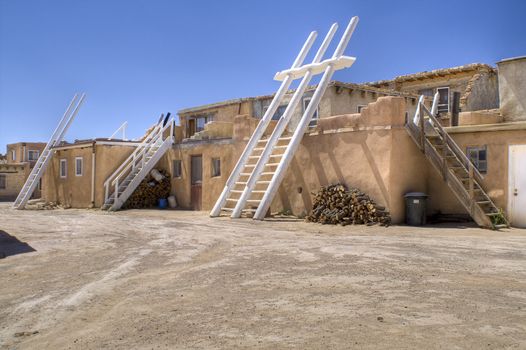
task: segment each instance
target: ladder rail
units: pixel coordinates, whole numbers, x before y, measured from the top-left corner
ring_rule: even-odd
[[[219,216],[222,208],[225,204],[231,191],[232,190],[247,162],[248,158],[263,135],[290,86],[293,81],[292,76],[289,75],[282,81],[281,85],[270,104],[266,112],[258,124],[254,132],[250,138],[244,150],[229,177],[222,192],[219,197],[210,214],[211,217]],[[307,54],[310,50],[318,33],[314,31],[310,33],[298,55],[292,65],[292,68],[299,67],[303,62]]]
[[[52,157],[52,148],[58,145],[62,140],[83,103],[85,98],[84,92],[82,95],[76,94],[74,96],[67,108],[62,118],[53,133],[29,175],[14,203],[12,208],[19,209],[23,209],[35,189]]]
[[[237,203],[231,215],[232,218],[239,218],[253,189],[256,185],[266,164],[269,160],[280,137],[286,129],[298,104],[300,103],[303,96],[313,75],[311,71],[307,71],[288,104],[283,114],[276,125],[257,162]],[[320,62],[335,34],[338,28],[337,23],[334,23],[327,34],[315,56],[312,63],[316,63]]]
[[[322,77],[293,135],[288,147],[280,161],[275,173],[271,180],[269,185],[254,215],[254,219],[263,220],[280,185],[286,173],[286,171],[295,153],[301,142],[305,131],[308,126],[329,83],[335,70],[334,65],[330,63],[326,68]],[[355,29],[358,22],[358,17],[354,16],[350,21],[333,55],[333,58],[338,58],[342,56],[347,45]]]
[[[161,120],[147,136],[145,139],[134,151],[104,183],[105,191],[104,205],[113,194],[114,203],[112,207],[119,203],[120,196],[119,195],[120,187],[122,178],[128,178],[128,176],[132,176],[131,181],[134,181],[137,176],[144,173],[145,165],[149,164],[156,159],[157,154],[167,141],[172,145],[174,141],[173,134],[173,127],[174,121],[171,117],[163,126],[163,117]],[[146,158],[152,147],[156,146],[159,142],[158,148],[147,161]],[[141,169],[137,174],[133,175],[133,170],[137,168],[139,165],[143,167]],[[170,128],[170,135],[165,139],[163,139],[163,134]],[[110,196],[110,186],[115,188],[113,192]],[[131,182],[126,185],[125,190],[130,186]],[[122,205],[123,201],[120,201],[120,205]]]
[[[417,108],[417,113],[421,112],[422,118],[427,114],[430,123],[437,133],[439,138],[443,142],[444,154],[441,154],[426,136],[425,127],[422,119],[418,125],[406,125],[406,128],[416,144],[418,139],[424,139],[423,151],[437,171],[441,172],[454,194],[475,221],[482,227],[495,228],[495,226],[487,214],[496,214],[500,211],[482,185],[484,182],[482,176],[478,170],[438,121],[436,117],[439,94],[437,92],[434,97],[431,111],[422,103],[423,95],[419,100],[419,104]],[[455,160],[461,165],[458,167],[468,174],[468,181],[469,189],[467,189],[462,181],[445,159],[445,155],[447,151],[451,152]],[[489,205],[492,211],[488,212],[482,209],[478,202],[474,190],[478,190],[480,195],[484,196],[484,202]],[[507,226],[509,226],[507,219],[504,218]],[[413,120],[417,120],[416,113]]]
[[[109,194],[109,185],[111,181],[113,186],[113,181],[117,175],[119,175],[125,168],[125,167],[137,157],[139,152],[152,140],[161,124],[164,118],[164,114],[161,114],[161,118],[157,123],[154,128],[144,139],[130,155],[126,160],[122,162],[120,166],[107,178],[103,185],[105,189],[105,196],[104,200],[107,201]]]

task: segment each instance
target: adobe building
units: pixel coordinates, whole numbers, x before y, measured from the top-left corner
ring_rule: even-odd
[[[39,157],[46,145],[45,143],[36,142],[18,142],[20,143],[8,144],[6,154],[0,162],[0,201],[12,201],[16,199],[26,180]],[[41,195],[41,187],[39,183],[31,198],[39,198]]]
[[[404,223],[404,193],[417,191],[429,194],[428,213],[467,214],[466,210],[408,132],[407,127],[415,112],[419,93],[429,97],[438,91],[440,95],[438,110],[440,122],[450,136],[470,159],[482,176],[485,190],[498,207],[504,211],[514,224],[523,225],[524,209],[517,200],[525,197],[514,195],[515,184],[523,180],[517,169],[522,168],[522,159],[512,160],[512,147],[523,150],[526,144],[526,118],[520,96],[525,79],[516,77],[525,74],[524,59],[499,61],[497,70],[488,65],[476,64],[409,75],[386,81],[365,84],[331,83],[320,103],[315,120],[305,134],[271,207],[271,212],[290,211],[301,218],[312,209],[312,192],[318,191],[320,187],[338,182],[359,188],[390,211],[393,223]],[[180,124],[174,128],[174,144],[156,165],[167,171],[171,178],[171,187],[180,208],[208,211],[213,207],[248,140],[272,99],[271,95],[238,99],[179,110]],[[134,144],[101,145],[76,144],[58,148],[51,171],[46,171],[43,196],[48,200],[79,207],[102,206],[103,182],[133,150]],[[89,159],[95,148],[97,166],[94,170],[83,160],[85,173],[93,172],[91,183],[85,179],[82,186],[72,175],[60,176],[61,159],[66,159],[68,174],[74,174],[73,164],[81,152],[85,152],[83,159]],[[297,121],[309,102],[312,87],[305,94],[292,119]],[[291,95],[291,90],[273,119],[279,119]],[[107,155],[98,154],[99,146]],[[513,99],[510,91],[516,91]]]

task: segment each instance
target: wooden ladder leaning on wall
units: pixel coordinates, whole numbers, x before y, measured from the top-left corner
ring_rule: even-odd
[[[510,227],[507,220],[483,188],[483,178],[477,169],[437,120],[438,92],[434,96],[431,112],[424,104],[424,96],[420,97],[414,119],[406,121],[406,129],[414,141],[439,173],[463,206],[478,225],[485,228],[497,229]]]

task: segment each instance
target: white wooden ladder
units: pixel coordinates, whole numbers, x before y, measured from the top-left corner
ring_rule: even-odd
[[[174,125],[174,120],[167,115],[166,118],[162,115],[159,121],[151,131],[134,151],[104,183],[105,191],[104,203],[101,210],[119,210],[129,197],[135,190],[140,183],[154,167],[160,159],[174,143],[173,129]]]
[[[277,73],[274,79],[282,82],[269,107],[256,128],[225,186],[210,215],[214,217],[220,215],[222,211],[231,213],[231,218],[238,218],[244,213],[253,213],[253,218],[263,220],[266,214],[296,151],[326,89],[335,71],[350,67],[355,61],[354,57],[343,56],[343,54],[358,22],[358,17],[352,17],[332,57],[322,60],[325,53],[334,36],[338,27],[336,23],[332,25],[330,29],[310,64],[302,65],[317,36],[317,32],[311,32],[299,54],[290,69]],[[312,77],[323,72],[323,76],[298,124],[294,126],[294,131],[292,135],[288,134],[287,129],[295,109],[299,105]],[[285,110],[275,126],[270,137],[263,138],[268,126],[292,82],[298,78],[302,79]]]
[[[80,94],[75,94],[58,125],[34,166],[16,199],[13,205],[13,208],[18,209],[24,209],[28,201],[33,193],[43,174],[53,156],[53,147],[58,146],[63,140],[66,133],[77,114],[85,98],[85,93]]]

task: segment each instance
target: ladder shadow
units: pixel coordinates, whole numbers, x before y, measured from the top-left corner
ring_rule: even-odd
[[[2,230],[0,230],[0,259],[15,255],[26,253],[37,251],[27,243],[20,241],[17,237],[13,236]]]

